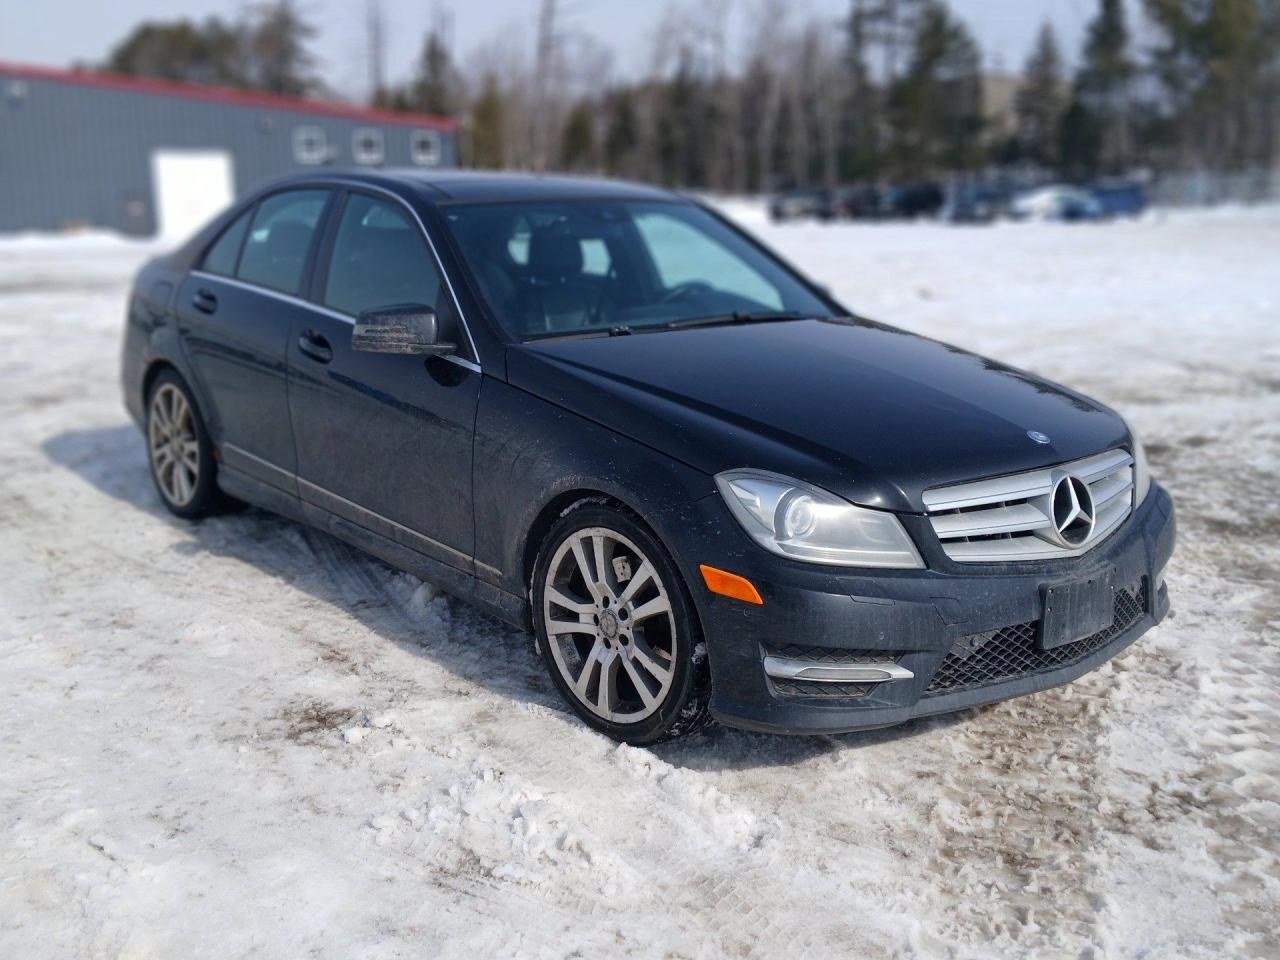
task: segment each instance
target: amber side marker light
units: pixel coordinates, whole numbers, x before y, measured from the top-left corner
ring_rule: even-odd
[[[712,592],[761,606],[764,602],[755,586],[746,578],[702,563],[699,567],[707,587]]]

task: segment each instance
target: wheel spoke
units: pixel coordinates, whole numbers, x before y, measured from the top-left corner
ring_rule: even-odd
[[[593,599],[598,602],[602,599],[602,595],[598,583],[592,573],[581,538],[577,538],[573,543],[572,551],[586,588],[590,592]]]
[[[667,598],[663,594],[659,595],[631,611],[632,622],[638,623],[657,615],[671,613],[671,607]]]
[[[597,639],[591,650],[583,661],[583,665],[578,677],[574,683],[574,690],[585,702],[592,677],[605,651],[603,642]]]
[[[152,418],[153,420],[153,427],[158,427],[160,433],[167,433],[171,428],[171,422],[168,414],[164,406],[163,402],[157,402],[153,404]]]
[[[619,605],[624,605],[630,602],[641,587],[652,580],[654,576],[654,571],[651,565],[646,560],[633,574],[631,579],[626,585],[625,589],[619,594],[618,601]]]
[[[557,587],[549,587],[546,592],[546,599],[553,604],[571,611],[580,615],[592,613],[595,608],[593,603],[589,601],[580,601],[570,596]]]
[[[187,469],[181,464],[175,464],[174,471],[174,475],[178,491],[178,495],[177,499],[181,502],[188,500],[191,494],[191,480]]]
[[[582,633],[591,634],[595,632],[592,624],[579,621],[547,620],[547,634],[554,636],[566,634]]]
[[[650,709],[655,703],[658,697],[649,687],[648,682],[638,671],[631,658],[625,656],[621,659],[623,667],[630,678],[645,707]]]
[[[672,672],[670,667],[660,662],[662,654],[652,648],[642,640],[634,638],[630,647],[631,657],[636,663],[657,680],[660,686],[665,686],[671,677]]]
[[[605,541],[602,535],[597,534],[592,536],[592,541],[595,570],[595,577],[598,588],[604,593],[612,593],[608,586],[605,550]]]
[[[603,716],[611,718],[618,702],[617,685],[617,679],[620,659],[616,654],[601,660],[600,675],[596,692],[595,703],[597,709]]]
[[[199,455],[198,442],[194,440],[186,440],[182,446],[182,461],[189,468],[193,475],[198,474],[199,460]]]

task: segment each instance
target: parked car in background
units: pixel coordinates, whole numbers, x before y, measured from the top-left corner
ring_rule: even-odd
[[[894,186],[889,189],[884,198],[883,209],[888,216],[896,218],[911,219],[936,216],[943,207],[946,197],[941,185],[931,182],[921,182]]]
[[[1089,191],[1074,186],[1062,184],[1052,184],[1027,191],[1015,198],[1009,208],[1009,215],[1012,219],[1025,221],[1032,220],[1073,222],[1078,221],[1093,221],[1103,218],[1103,207]]]
[[[838,219],[871,220],[884,218],[884,193],[879,187],[872,185],[860,185],[836,190],[833,205],[833,212]]]
[[[709,715],[751,730],[818,733],[878,727],[1065,684],[1117,654],[1168,613],[1164,572],[1176,536],[1172,500],[1151,478],[1139,439],[1117,412],[1075,391],[951,346],[858,317],[718,213],[660,188],[603,181],[466,172],[321,171],[279,181],[242,200],[175,252],[144,265],[130,293],[122,358],[125,403],[142,430],[159,500],[179,518],[201,518],[232,496],[325,530],[532,633],[551,682],[583,721],[617,739],[644,744],[693,730]]]
[[[770,218],[776,222],[783,222],[799,219],[830,219],[832,215],[831,199],[828,191],[817,189],[795,189],[774,196],[769,203]]]
[[[939,216],[946,222],[962,224],[988,224],[993,222],[1005,213],[1008,203],[1008,196],[998,188],[980,185],[966,185],[954,189],[949,196]]]
[[[1120,178],[1098,180],[1090,185],[1090,192],[1100,208],[1104,216],[1137,216],[1144,212],[1148,204],[1146,189],[1144,185],[1137,181]]]

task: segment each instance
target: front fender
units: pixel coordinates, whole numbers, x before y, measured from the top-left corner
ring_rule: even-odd
[[[525,561],[528,538],[546,509],[560,501],[567,505],[574,495],[603,494],[619,501],[641,517],[669,548],[687,583],[693,583],[697,565],[688,564],[675,547],[684,539],[680,527],[688,520],[691,503],[715,491],[712,478],[653,449],[498,380],[486,379],[482,388],[476,426],[474,468],[477,573],[482,578],[517,596],[526,597]]]

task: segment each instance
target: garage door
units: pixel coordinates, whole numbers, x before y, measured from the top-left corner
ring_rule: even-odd
[[[167,239],[185,239],[229,204],[234,196],[232,161],[230,152],[217,150],[158,150],[153,152],[151,160],[158,234]]]

